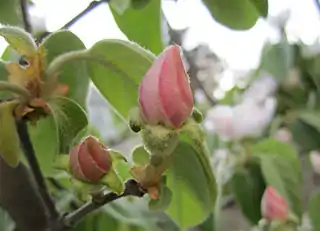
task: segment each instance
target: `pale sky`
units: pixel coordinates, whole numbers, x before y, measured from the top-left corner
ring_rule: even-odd
[[[191,48],[200,43],[207,43],[215,53],[227,63],[231,69],[236,69],[247,70],[251,68],[255,68],[258,64],[261,50],[265,41],[268,40],[276,41],[278,37],[277,31],[272,28],[265,20],[261,19],[257,23],[252,29],[245,31],[234,31],[227,28],[214,21],[207,10],[203,5],[200,0],[181,0],[176,3],[170,0],[163,3],[163,8],[171,26],[177,28],[190,27],[186,43],[186,48]],[[275,16],[282,11],[289,8],[292,13],[287,28],[289,39],[294,40],[298,38],[308,44],[312,44],[316,40],[320,33],[320,23],[319,18],[320,14],[315,7],[314,0],[269,0],[269,16]],[[88,48],[92,46],[96,41],[107,38],[127,39],[125,35],[121,32],[114,21],[107,4],[102,4],[85,17],[80,21],[70,28],[74,33],[78,35]],[[44,15],[47,28],[50,31],[56,30],[68,21],[87,6],[91,0],[35,0],[37,7],[38,14]],[[0,53],[5,49],[5,43],[0,39]]]

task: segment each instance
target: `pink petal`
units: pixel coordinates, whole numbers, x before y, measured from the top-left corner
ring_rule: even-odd
[[[192,111],[193,105],[193,98],[191,88],[189,82],[188,76],[185,71],[183,63],[181,58],[179,46],[169,46],[165,51],[165,58],[161,69],[159,86],[160,98],[167,117],[173,126],[177,128],[180,127],[187,117],[189,117]]]
[[[88,180],[84,175],[81,169],[78,159],[78,153],[80,145],[81,144],[79,144],[72,149],[70,153],[70,160],[69,165],[71,173],[77,178],[83,180]]]
[[[159,82],[162,66],[165,59],[165,53],[161,53],[155,61],[152,66],[145,75],[140,85],[139,94],[139,103],[143,118],[146,122],[152,125],[156,124],[164,118],[164,115],[162,107],[159,96]]]
[[[82,171],[85,177],[92,182],[98,182],[105,173],[105,171],[97,165],[97,164],[91,155],[88,148],[88,143],[84,141],[85,142],[82,142],[79,148],[78,157],[79,163]]]
[[[278,219],[284,221],[286,221],[288,214],[289,213],[287,204],[285,200],[275,189],[271,187],[267,187],[263,196],[261,204],[261,209],[263,217],[270,220]]]

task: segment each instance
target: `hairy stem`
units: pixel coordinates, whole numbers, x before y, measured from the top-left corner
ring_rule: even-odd
[[[21,120],[16,122],[17,124],[17,131],[19,135],[20,141],[22,145],[23,150],[34,177],[36,182],[39,189],[39,192],[46,206],[47,211],[50,219],[53,220],[57,220],[60,216],[57,210],[53,201],[48,192],[47,186],[46,186],[44,177],[43,177],[39,164],[35,155],[35,152],[29,135],[27,126],[26,121]]]
[[[122,194],[118,195],[118,194],[112,192],[105,195],[104,195],[98,199],[93,197],[92,201],[85,204],[83,206],[67,215],[64,219],[64,224],[68,227],[72,227],[78,223],[80,221],[88,214],[111,202],[126,196],[132,196],[143,197],[145,193],[145,191],[136,181],[131,179],[132,180],[128,180],[125,184],[125,190]]]

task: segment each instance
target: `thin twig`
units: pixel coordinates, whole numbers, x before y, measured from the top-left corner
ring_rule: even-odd
[[[103,3],[106,3],[110,1],[108,0],[102,1],[102,0],[100,1],[93,1],[82,11],[74,17],[68,22],[59,29],[60,30],[64,30],[69,28],[77,22],[83,17],[94,9],[98,6]],[[40,42],[46,37],[52,33],[49,32],[45,32],[39,36],[37,40]]]
[[[42,174],[39,164],[35,155],[35,152],[29,135],[26,121],[20,120],[16,122],[17,128],[17,130],[23,150],[34,177],[36,182],[39,189],[39,192],[46,206],[48,214],[50,218],[50,219],[55,220],[59,218],[59,214],[52,199],[49,194],[48,191],[47,187],[45,183],[45,180]]]
[[[28,1],[26,0],[20,0],[20,4],[22,16],[23,21],[24,25],[24,28],[27,32],[32,33],[32,28],[29,17],[28,10]]]
[[[145,191],[135,180],[131,179],[125,183],[125,190],[122,194],[118,195],[118,194],[112,192],[105,195],[104,194],[102,198],[96,199],[92,198],[94,199],[92,201],[85,204],[77,210],[65,216],[64,221],[63,223],[68,227],[73,227],[80,221],[88,214],[105,205],[111,202],[126,196],[130,196],[143,197],[145,193]]]

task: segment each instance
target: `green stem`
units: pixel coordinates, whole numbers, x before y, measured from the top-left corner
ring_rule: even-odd
[[[0,81],[0,91],[6,91],[14,93],[19,95],[23,97],[24,98],[31,98],[31,96],[29,92],[25,89],[16,85],[10,83],[5,81]]]
[[[217,194],[216,201],[214,209],[214,216],[213,223],[214,221],[213,228],[214,226],[216,231],[220,230],[220,217],[221,205],[222,193],[223,195],[222,185],[217,180]]]

